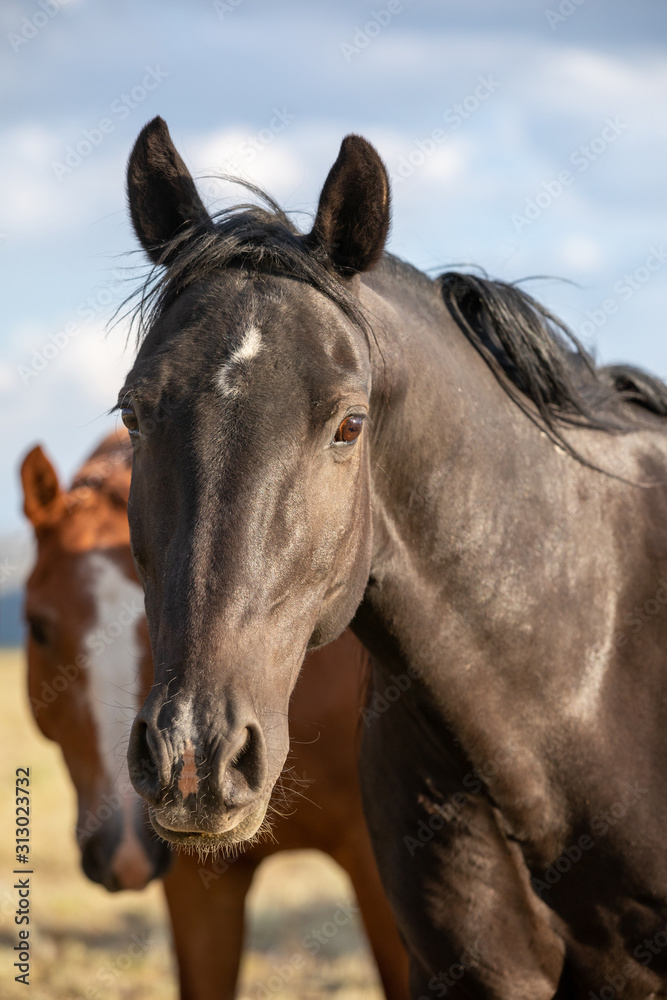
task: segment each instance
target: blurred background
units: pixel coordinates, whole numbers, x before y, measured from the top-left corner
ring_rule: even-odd
[[[477,264],[502,280],[544,275],[530,290],[564,318],[604,363],[625,359],[667,377],[667,334],[663,317],[667,293],[667,5],[650,0],[385,0],[310,4],[302,0],[113,0],[4,0],[0,6],[0,75],[3,97],[0,133],[0,276],[3,306],[0,339],[0,644],[11,649],[22,642],[21,589],[32,558],[30,536],[21,516],[17,473],[20,460],[33,444],[43,442],[66,480],[115,420],[106,415],[133,355],[126,322],[108,322],[143,272],[125,205],[124,168],[134,140],[145,122],[160,113],[212,210],[228,203],[230,188],[214,179],[217,172],[233,173],[261,184],[308,229],[320,188],[345,133],[360,132],[378,147],[393,180],[393,221],[389,250],[433,274],[454,264]],[[13,716],[22,718],[21,661],[10,651],[2,659]],[[63,893],[76,863],[62,793],[57,823],[68,824],[59,847]],[[56,753],[33,737],[35,755],[52,753],[47,774],[66,788]]]

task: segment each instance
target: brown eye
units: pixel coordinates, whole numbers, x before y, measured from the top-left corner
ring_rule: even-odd
[[[357,440],[362,430],[363,426],[364,418],[358,415],[353,415],[344,419],[338,428],[335,437],[335,442],[350,444]]]
[[[133,434],[137,434],[139,429],[138,421],[135,413],[132,407],[123,407],[121,410],[121,418],[123,423],[131,435]]]

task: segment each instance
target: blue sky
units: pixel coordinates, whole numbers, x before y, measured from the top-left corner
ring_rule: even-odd
[[[0,12],[0,78],[4,100],[0,140],[0,266],[3,312],[0,334],[0,534],[21,529],[17,465],[34,442],[44,443],[66,479],[114,421],[105,415],[131,361],[122,324],[106,334],[110,313],[132,287],[131,275],[141,262],[126,216],[123,170],[134,140],[145,121],[161,113],[211,207],[220,206],[230,190],[205,175],[232,171],[265,185],[287,208],[310,214],[343,135],[353,130],[374,141],[395,180],[390,250],[432,272],[456,263],[477,263],[501,279],[550,274],[575,283],[541,281],[530,287],[574,327],[605,361],[627,359],[667,377],[667,335],[663,315],[667,294],[667,50],[667,5],[650,0],[555,0],[551,2],[424,0],[319,3],[259,0],[186,0],[3,2]]]

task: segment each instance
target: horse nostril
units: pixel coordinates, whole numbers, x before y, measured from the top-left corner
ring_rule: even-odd
[[[128,767],[131,781],[136,791],[152,804],[157,804],[162,789],[160,783],[157,747],[148,723],[141,718],[137,718],[132,727],[128,752]]]
[[[252,801],[263,788],[266,778],[266,752],[261,728],[253,723],[245,727],[245,737],[240,747],[224,766],[222,785],[222,792],[225,803],[229,808],[242,806]]]
[[[245,776],[247,780],[252,778],[252,772],[256,765],[256,760],[253,754],[254,746],[253,732],[251,727],[246,727],[245,732],[245,738],[241,747],[232,762],[234,767]]]

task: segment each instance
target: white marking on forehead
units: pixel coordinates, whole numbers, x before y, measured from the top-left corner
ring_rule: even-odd
[[[234,368],[241,364],[250,362],[259,352],[262,346],[262,338],[261,331],[255,324],[251,324],[247,329],[240,345],[223,365],[216,379],[218,389],[224,396],[235,396],[238,392],[238,388],[229,376],[233,374]]]
[[[109,779],[115,784],[126,767],[125,758],[130,728],[139,705],[139,677],[141,661],[144,651],[139,640],[139,626],[144,613],[143,591],[135,581],[127,577],[113,560],[99,553],[91,553],[87,560],[89,573],[88,584],[91,590],[96,614],[94,625],[85,641],[89,656],[88,679],[92,707],[98,734],[98,748]]]
[[[251,361],[259,351],[262,345],[262,339],[261,332],[257,326],[253,324],[247,330],[241,344],[232,355],[232,360],[236,362],[241,361]]]

